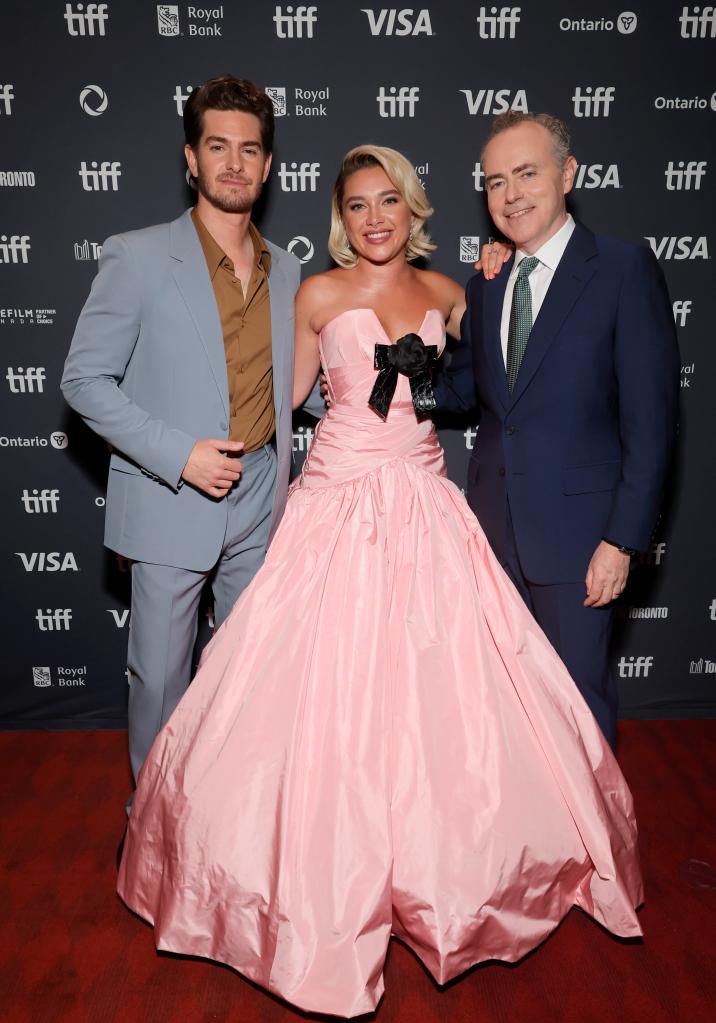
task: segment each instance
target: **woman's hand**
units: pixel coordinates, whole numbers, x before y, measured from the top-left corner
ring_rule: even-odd
[[[500,271],[504,263],[510,259],[514,251],[514,245],[503,241],[493,241],[494,242],[482,246],[480,260],[475,265],[475,270],[478,271],[482,270],[485,279],[490,280],[494,278]]]

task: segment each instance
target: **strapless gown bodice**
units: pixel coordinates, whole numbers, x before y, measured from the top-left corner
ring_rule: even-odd
[[[376,313],[370,307],[347,310],[330,320],[322,330],[319,342],[322,367],[327,377],[331,404],[316,431],[316,438],[298,485],[305,487],[319,487],[356,478],[395,458],[407,459],[428,471],[446,476],[444,456],[431,418],[417,419],[414,411],[408,377],[399,374],[395,393],[385,422],[367,403],[377,374],[374,364],[375,345],[392,343]],[[437,345],[440,354],[445,348],[445,325],[439,309],[428,309],[417,331],[426,345]]]
[[[389,342],[374,311],[355,308],[328,322],[319,340],[333,404],[318,427],[301,475],[294,483],[264,565],[205,650],[198,673],[149,754],[137,784],[117,888],[131,909],[153,923],[159,948],[219,960],[304,1010],[348,1017],[374,1011],[383,991],[383,967],[391,934],[406,942],[441,984],[487,958],[515,961],[539,944],[575,905],[624,938],[641,934],[634,909],[642,897],[633,802],[618,765],[572,679],[501,567],[459,489],[448,478],[433,423],[414,414],[408,380],[400,377],[386,421],[369,408],[375,344]],[[429,309],[418,331],[426,344],[445,345],[441,314]],[[594,942],[608,940],[595,929]]]

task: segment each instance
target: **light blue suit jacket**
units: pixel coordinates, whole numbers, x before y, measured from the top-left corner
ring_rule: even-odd
[[[196,439],[228,436],[229,410],[228,383],[222,331],[213,289],[198,236],[188,210],[175,221],[111,237],[105,242],[95,282],[77,323],[61,384],[64,397],[86,423],[112,446],[106,504],[105,544],[130,559],[203,571],[217,562],[227,526],[227,501],[211,498],[181,481],[181,475]],[[268,242],[272,260],[269,284],[271,312],[273,378],[278,466],[270,535],[278,524],[285,505],[292,451],[292,408],[294,324],[294,297],[300,281],[300,265],[294,256]],[[322,403],[314,398],[309,410],[320,416]]]

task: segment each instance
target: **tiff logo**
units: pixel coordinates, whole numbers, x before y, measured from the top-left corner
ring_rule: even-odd
[[[317,21],[317,6],[299,6],[294,9],[293,5],[286,6],[286,14],[283,13],[281,5],[276,5],[273,20],[276,26],[277,37],[281,39],[294,38],[303,38],[305,29],[305,36],[313,39],[313,27]]]
[[[118,179],[121,175],[121,163],[116,161],[112,162],[104,161],[98,166],[98,161],[92,161],[89,169],[86,162],[82,161],[79,172],[82,182],[82,186],[85,191],[99,191],[118,190]]]
[[[35,617],[40,631],[53,631],[70,630],[70,622],[72,618],[72,610],[68,608],[61,609],[46,609],[45,613],[41,609],[37,609]]]
[[[486,7],[480,7],[478,15],[476,19],[480,38],[486,39],[505,38],[515,39],[517,25],[520,20],[521,7],[500,7],[492,6],[488,15]]]
[[[631,678],[648,677],[654,662],[653,656],[634,656],[626,657],[622,656],[618,662],[619,676],[622,678]]]
[[[0,113],[4,110],[5,115],[10,116],[12,115],[12,99],[14,98],[13,85],[11,84],[2,84],[0,87]]]
[[[670,161],[665,172],[667,190],[700,190],[702,180],[706,173],[707,161],[679,161],[676,168],[674,162]]]
[[[598,86],[596,87],[586,86],[583,93],[581,87],[577,86],[572,97],[575,117],[608,117],[615,94],[615,87]]]
[[[282,190],[287,192],[294,191],[316,191],[318,178],[320,177],[320,163],[303,162],[299,165],[295,160],[289,166],[285,162],[281,163],[278,175],[281,183]]]
[[[383,118],[410,117],[415,117],[415,107],[419,99],[419,87],[402,87],[398,90],[396,86],[391,86],[387,93],[384,86],[381,86],[377,98],[379,109],[379,116]]]
[[[175,92],[173,97],[176,105],[177,114],[181,117],[183,114],[185,104],[193,90],[193,86],[186,86],[186,91],[182,91],[182,87],[178,84],[175,88]]]
[[[49,489],[43,488],[41,492],[34,488],[31,493],[26,489],[23,490],[21,498],[26,513],[30,514],[45,513],[56,513],[60,497],[58,489]]]
[[[687,317],[692,311],[692,300],[675,300],[672,305],[672,310],[676,326],[684,326]]]
[[[85,6],[83,3],[77,3],[75,12],[71,3],[66,3],[64,17],[69,35],[74,37],[81,36],[95,36],[95,26],[97,26],[99,36],[105,36],[105,28],[108,17],[107,9],[109,4],[103,3],[90,3]]]
[[[0,236],[0,263],[12,263],[16,264],[20,262],[27,264],[29,260],[28,254],[31,247],[29,235],[20,236],[16,235],[8,236],[4,234]]]
[[[381,34],[388,36],[405,36],[422,34],[433,35],[429,9],[425,8],[415,11],[411,9],[390,9],[382,8],[377,12],[372,9],[361,9],[368,19],[370,31],[373,36],[377,36]]]
[[[43,383],[46,378],[46,372],[44,367],[29,367],[25,369],[19,367],[14,371],[12,367],[8,367],[6,378],[8,382],[11,393],[15,394],[26,393],[43,393],[44,388]]]
[[[714,598],[711,603],[708,607],[710,614],[710,620],[716,621],[716,598]]]
[[[689,7],[684,6],[678,20],[681,27],[680,31],[683,38],[716,38],[716,8],[712,6],[700,7],[694,5],[692,14]]]
[[[666,542],[662,541],[652,543],[647,551],[643,552],[639,555],[639,560],[641,564],[652,564],[657,566],[661,564],[663,558],[666,552]]]

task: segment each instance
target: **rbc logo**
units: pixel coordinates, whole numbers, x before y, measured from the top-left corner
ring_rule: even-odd
[[[291,6],[286,6],[286,14],[283,13],[281,5],[276,5],[273,20],[275,24],[277,37],[281,39],[303,38],[305,28],[305,36],[313,39],[313,27],[317,21],[317,6],[299,6],[295,8]]]
[[[98,36],[105,36],[105,26],[108,19],[107,4],[90,3],[85,6],[82,2],[76,4],[76,11],[72,10],[73,4],[66,3],[64,17],[69,35],[74,37],[81,36],[94,36],[96,25]]]
[[[415,107],[419,100],[419,87],[410,87],[404,86],[399,89],[394,86],[389,87],[387,93],[385,87],[381,86],[377,98],[379,109],[379,116],[383,118],[410,117],[415,117]]]
[[[492,6],[488,15],[486,7],[480,7],[477,19],[480,38],[484,39],[507,38],[514,39],[516,35],[516,29],[520,19],[521,7],[500,7]]]
[[[285,87],[266,87],[265,91],[271,100],[274,110],[275,117],[285,116],[287,113],[287,96]]]
[[[280,165],[278,174],[282,190],[286,192],[297,191],[316,191],[317,181],[320,176],[320,163],[301,162],[300,166],[297,162],[292,162],[289,167],[285,162]]]
[[[596,87],[586,86],[583,93],[581,87],[576,87],[575,93],[572,97],[575,117],[608,117],[615,94],[615,87],[608,87],[600,86]]]

